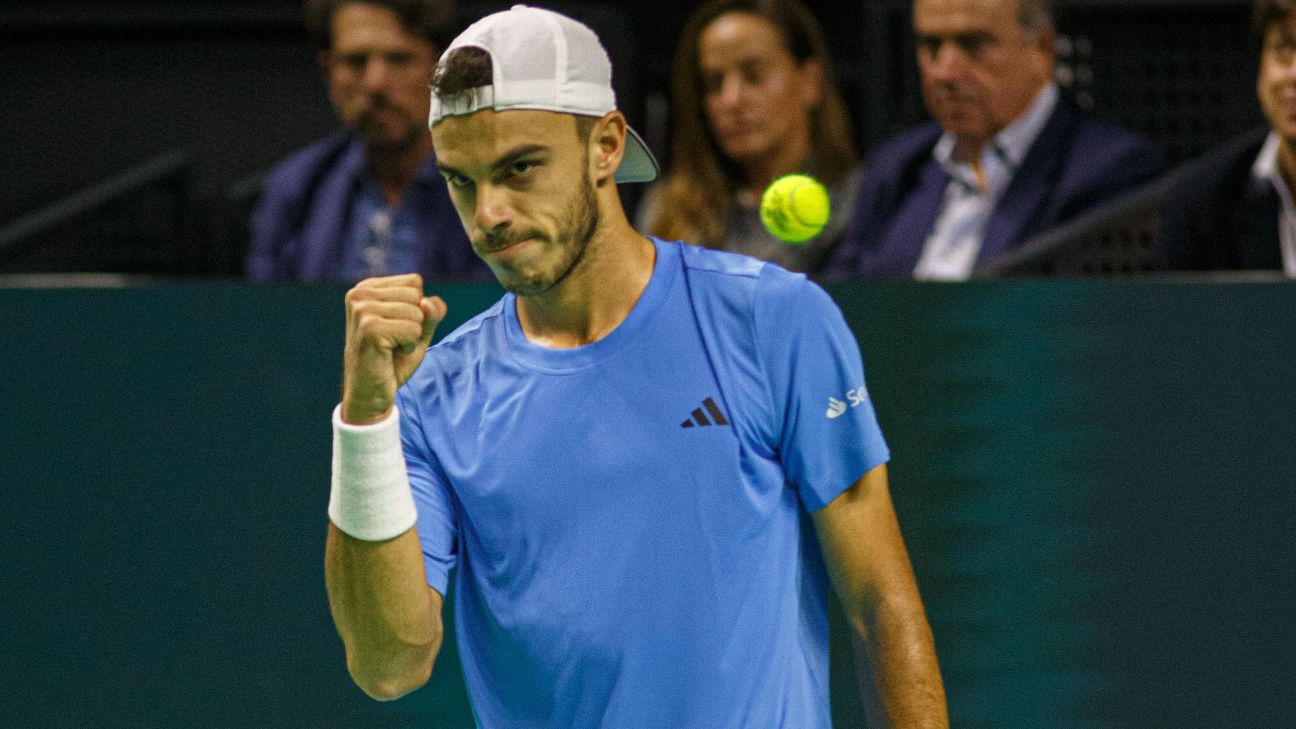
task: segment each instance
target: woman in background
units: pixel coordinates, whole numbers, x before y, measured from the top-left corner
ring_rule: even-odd
[[[833,80],[822,32],[809,10],[796,0],[711,0],[699,8],[687,22],[674,63],[672,87],[672,166],[665,178],[648,191],[636,217],[640,229],[653,235],[752,255],[797,271],[814,272],[843,233],[858,187],[858,172],[847,110]],[[823,233],[801,245],[790,245],[773,238],[760,223],[758,209],[761,192],[776,178],[795,171],[813,175],[829,189],[834,216]]]

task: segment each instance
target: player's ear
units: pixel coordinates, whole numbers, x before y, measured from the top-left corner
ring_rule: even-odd
[[[615,173],[619,167],[625,151],[625,142],[627,131],[627,123],[623,113],[615,110],[598,119],[595,123],[588,141],[590,148],[591,177],[599,187],[609,181],[613,181]]]

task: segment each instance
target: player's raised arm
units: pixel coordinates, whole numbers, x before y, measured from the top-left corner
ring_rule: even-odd
[[[427,585],[418,536],[413,528],[416,514],[401,447],[399,419],[394,407],[396,389],[416,370],[447,307],[439,297],[424,297],[421,276],[414,274],[364,280],[347,293],[342,403],[334,414],[334,457],[325,563],[326,585],[333,617],[345,648],[348,669],[359,686],[372,697],[384,700],[401,697],[427,682],[442,641],[441,595]]]
[[[871,726],[911,729],[944,729],[948,727],[947,707],[933,640],[890,497],[885,464],[875,468],[813,516],[820,544],[833,582],[854,633],[857,665],[865,709]]]

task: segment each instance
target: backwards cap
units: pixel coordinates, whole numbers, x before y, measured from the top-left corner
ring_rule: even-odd
[[[611,85],[611,62],[595,33],[583,24],[553,11],[516,4],[509,10],[492,14],[471,25],[450,44],[439,60],[438,71],[443,69],[448,58],[459,48],[472,47],[489,53],[493,70],[493,83],[445,96],[432,93],[429,128],[448,116],[471,114],[482,109],[529,109],[598,117],[616,109],[615,95]],[[637,132],[627,127],[626,151],[614,178],[618,182],[647,182],[657,178],[658,164]]]

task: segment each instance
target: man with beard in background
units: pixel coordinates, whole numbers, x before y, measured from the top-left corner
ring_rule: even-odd
[[[452,29],[454,12],[452,0],[306,0],[305,21],[327,77],[330,100],[346,128],[291,155],[272,171],[252,220],[253,235],[246,273],[251,279],[265,281],[308,280],[356,281],[370,276],[415,272],[432,279],[489,277],[489,271],[472,252],[437,168],[427,121],[429,110],[428,86],[438,57]]]

